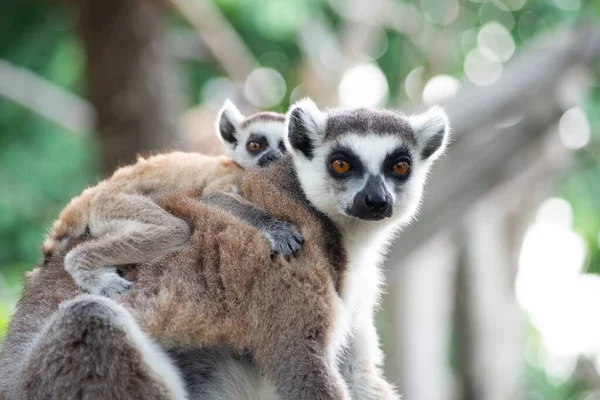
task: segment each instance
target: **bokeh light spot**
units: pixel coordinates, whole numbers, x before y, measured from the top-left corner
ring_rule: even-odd
[[[470,51],[465,58],[464,69],[468,79],[474,84],[480,86],[489,86],[496,82],[501,76],[503,72],[503,68],[500,60],[493,52],[488,49],[479,47]]]
[[[542,223],[549,223],[563,229],[570,229],[573,222],[573,211],[570,203],[563,199],[554,197],[546,200],[539,206],[535,221]]]
[[[290,99],[290,104],[292,104],[306,96],[306,92],[303,86],[302,85],[298,85],[291,91],[289,101]]]
[[[581,1],[579,0],[554,0],[554,4],[558,7],[564,10],[569,11],[575,11],[580,9],[581,7]]]
[[[417,103],[421,101],[421,96],[424,85],[424,66],[419,66],[410,71],[407,75],[405,79],[404,89],[407,96],[413,103]]]
[[[477,42],[479,47],[488,49],[494,53],[502,62],[507,62],[514,53],[516,47],[509,31],[502,25],[496,22],[491,22],[484,25],[480,30],[477,36]]]
[[[427,105],[439,104],[454,97],[459,92],[461,85],[459,81],[455,77],[448,75],[436,75],[429,80],[425,86],[422,97],[423,103]]]
[[[455,21],[459,14],[460,8],[459,2],[456,0],[445,0],[441,2],[437,0],[421,0],[420,5],[424,18],[435,24],[442,25],[448,25]]]
[[[233,100],[236,96],[236,92],[234,84],[228,78],[218,77],[209,80],[203,85],[200,92],[200,96],[203,103],[216,110],[222,107],[225,100],[229,98]]]
[[[579,107],[575,107],[566,111],[562,116],[559,122],[559,135],[562,142],[567,148],[574,150],[580,149],[584,147],[589,143],[591,135],[591,128],[585,112]]]
[[[509,31],[513,29],[516,23],[515,19],[511,12],[501,3],[492,1],[491,1],[485,1],[479,9],[479,20],[482,25],[490,22],[494,22],[498,23],[502,25],[509,30]]]
[[[587,251],[586,243],[582,236],[572,231],[572,206],[563,199],[552,198],[543,202],[539,208],[535,223],[528,228],[524,239],[519,261],[519,270],[516,281],[516,293],[518,302],[528,314],[532,323],[541,335],[547,354],[543,363],[548,375],[559,382],[568,378],[572,372],[578,355],[592,354],[600,351],[600,319],[591,317],[597,313],[595,309],[600,301],[600,276],[581,273]]]
[[[499,5],[499,8],[514,11],[521,9],[526,3],[526,0],[493,0],[496,5]]]
[[[248,100],[255,106],[261,108],[268,108],[276,106],[282,101],[286,91],[286,84],[284,79],[279,72],[271,68],[257,68],[250,73],[246,79],[244,86],[244,92]]]
[[[348,69],[344,74],[341,80],[339,88],[339,103],[345,107],[376,107],[384,105],[387,100],[388,94],[388,84],[386,78],[377,65],[368,63],[370,64],[359,64]]]

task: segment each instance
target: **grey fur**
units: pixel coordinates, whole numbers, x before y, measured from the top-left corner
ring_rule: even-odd
[[[223,192],[213,192],[201,198],[201,202],[207,204],[212,205],[244,221],[259,230],[267,239],[271,245],[271,250],[273,254],[280,254],[287,256],[296,252],[301,246],[304,241],[304,238],[295,226],[289,222],[279,220],[269,213],[249,202],[239,195]]]
[[[394,225],[379,225],[385,222],[366,222],[344,213],[344,208],[339,206],[339,193],[333,191],[325,192],[323,188],[331,189],[331,181],[321,173],[325,164],[318,158],[329,150],[322,140],[322,122],[327,120],[327,116],[318,115],[311,119],[317,123],[308,130],[312,140],[321,140],[321,149],[315,146],[315,156],[308,159],[301,154],[293,154],[295,169],[291,174],[285,170],[289,160],[283,160],[263,172],[282,190],[317,216],[332,239],[327,245],[330,251],[332,271],[341,283],[337,288],[341,313],[348,302],[353,307],[346,317],[348,321],[328,344],[335,353],[325,353],[331,348],[318,345],[318,340],[291,341],[287,338],[274,336],[266,357],[255,357],[270,380],[261,377],[251,358],[216,349],[197,353],[186,349],[172,353],[179,367],[186,377],[188,389],[192,392],[192,398],[221,399],[245,398],[258,399],[261,392],[270,397],[273,393],[271,383],[279,389],[282,399],[322,399],[339,398],[338,388],[345,387],[342,376],[353,398],[358,400],[393,399],[399,398],[392,386],[383,377],[381,371],[382,357],[373,321],[379,287],[365,287],[372,293],[363,294],[363,284],[372,284],[356,278],[356,270],[366,263],[369,268],[360,277],[368,279],[378,274],[379,248],[372,246],[379,233],[391,231]],[[394,212],[397,224],[406,224],[414,214],[430,164],[416,162],[414,174],[401,189],[397,187],[388,188],[395,197]],[[421,123],[414,143],[403,137],[403,133],[383,135],[384,145],[409,146],[412,155],[419,155],[432,136],[430,127],[437,128],[437,123]],[[365,157],[365,164],[382,162],[387,155],[377,147],[370,150],[382,153],[375,157]],[[316,180],[323,180],[322,186],[311,187],[305,184],[307,177]],[[374,165],[370,173],[381,174],[381,165]],[[339,365],[331,365],[332,355],[338,357]],[[445,140],[432,157],[439,155],[444,147]],[[356,183],[348,197],[355,196]],[[310,332],[305,334],[317,336],[323,332]],[[345,135],[339,135],[335,141],[343,139]],[[376,245],[386,245],[384,241]]]
[[[93,294],[98,294],[113,298],[132,287],[130,282],[118,276],[115,266],[131,263],[138,263],[152,260],[178,248],[188,240],[190,235],[189,225],[184,221],[171,215],[157,205],[148,197],[137,195],[115,193],[97,201],[99,205],[93,212],[90,218],[91,239],[73,248],[65,257],[65,269],[71,274],[78,285],[89,290]],[[101,232],[96,228],[101,225]]]
[[[258,121],[263,122],[273,122],[282,123],[286,120],[284,115],[272,112],[261,112],[253,115],[249,117],[241,123],[241,128],[246,128],[250,125]]]
[[[178,372],[166,354],[140,331],[132,317],[125,309],[108,299],[84,295],[62,304],[59,310],[51,317],[37,337],[29,343],[13,376],[21,377],[11,382],[13,387],[6,391],[5,384],[0,385],[0,395],[4,392],[8,399],[99,400],[103,399],[124,400],[135,398],[154,400],[187,399],[187,392]],[[0,377],[7,378],[5,370]]]
[[[122,193],[117,189],[98,195],[94,202],[88,225],[91,238],[69,252],[65,259],[65,267],[79,286],[87,292],[114,298],[131,288],[131,283],[117,274],[117,267],[121,265],[148,262],[177,249],[189,240],[190,230],[187,223],[171,215],[154,203],[163,195],[177,190],[176,182],[166,182],[146,177],[147,182],[140,182],[140,190],[136,193]],[[279,145],[282,141],[284,130],[283,116],[275,113],[263,113],[246,119],[232,103],[227,101],[220,112],[216,126],[217,132],[234,160],[246,168],[267,166],[283,156]],[[299,248],[298,233],[289,224],[272,222],[273,218],[265,213],[267,220],[263,233],[272,244],[274,253],[290,254]],[[250,152],[246,144],[251,141],[259,141],[262,147],[258,152]],[[256,221],[257,212],[244,213],[253,219],[248,222]],[[202,176],[205,170],[200,170],[197,175]],[[238,190],[232,184],[231,191]],[[73,237],[77,232],[69,232]]]
[[[397,112],[386,110],[375,110],[363,108],[348,110],[335,110],[328,116],[324,136],[325,141],[330,141],[335,139],[342,135],[350,133],[355,133],[363,135],[387,135],[391,134],[400,135],[412,145],[416,145],[416,141],[414,137],[412,128],[404,116]]]

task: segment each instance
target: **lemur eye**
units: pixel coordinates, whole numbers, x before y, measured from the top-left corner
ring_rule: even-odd
[[[398,161],[392,166],[392,170],[396,175],[400,176],[404,176],[409,172],[410,168],[410,164],[406,161]]]
[[[247,143],[247,147],[249,151],[254,152],[256,152],[260,150],[262,146],[261,145],[259,142],[255,141],[251,141]]]
[[[339,174],[343,174],[347,173],[350,169],[350,164],[346,161],[338,159],[338,160],[333,161],[331,165],[333,170],[337,173]]]

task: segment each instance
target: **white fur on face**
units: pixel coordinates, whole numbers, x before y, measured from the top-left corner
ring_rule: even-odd
[[[267,150],[271,149],[279,151],[279,147],[283,140],[284,132],[284,122],[257,120],[250,123],[244,128],[239,127],[236,134],[238,141],[237,146],[233,147],[227,144],[226,147],[229,154],[236,162],[245,168],[250,168],[256,166],[260,158]],[[266,146],[257,154],[250,153],[247,148],[247,144],[252,134],[263,136],[267,140],[268,146]]]
[[[410,149],[415,148],[396,135],[360,135],[350,133],[333,142],[328,143],[315,148],[313,157],[310,161],[301,155],[295,155],[294,160],[299,179],[307,197],[318,209],[326,214],[333,220],[343,223],[351,220],[357,223],[358,219],[349,215],[345,212],[352,204],[357,193],[363,189],[369,174],[383,177],[386,188],[393,198],[394,204],[394,212],[390,221],[406,223],[411,220],[416,211],[423,190],[424,176],[429,168],[428,163],[421,162],[416,151],[411,151],[411,175],[399,191],[394,183],[393,179],[382,174],[384,161],[389,154],[400,148]],[[327,170],[328,158],[332,148],[342,146],[350,150],[360,159],[367,172],[359,179],[353,178],[342,184],[330,176]],[[345,191],[339,191],[340,184],[345,186]],[[377,224],[377,222],[361,221],[367,224]]]
[[[291,108],[286,117],[286,145],[292,154],[301,185],[307,197],[316,207],[341,225],[348,223],[354,226],[359,220],[348,215],[346,211],[352,204],[356,195],[364,188],[369,175],[382,177],[387,190],[394,202],[392,218],[382,221],[369,222],[361,221],[371,226],[379,226],[383,223],[395,223],[398,227],[409,223],[417,212],[427,175],[434,161],[444,152],[448,142],[449,132],[448,118],[441,107],[433,107],[424,113],[406,117],[398,113],[396,118],[405,119],[412,129],[414,141],[406,138],[406,132],[342,132],[332,140],[324,142],[327,119],[331,112],[323,112],[309,99],[303,99]],[[351,177],[344,181],[336,180],[328,174],[328,158],[334,147],[346,148],[359,158],[365,170],[362,177]],[[387,156],[400,149],[407,151],[411,159],[411,175],[402,183],[383,173],[384,162]],[[309,156],[297,149],[293,148],[292,137],[299,147],[306,148],[306,142],[312,143]],[[367,118],[376,118],[390,119],[389,112]],[[338,119],[344,111],[334,112]],[[304,131],[305,139],[301,136]]]
[[[409,116],[407,119],[411,125],[419,144],[419,147],[421,151],[426,147],[426,143],[430,141],[434,135],[439,134],[442,130],[444,133],[441,143],[435,152],[428,157],[428,161],[432,162],[439,158],[445,151],[449,142],[450,132],[449,120],[444,110],[438,106],[433,106],[425,112],[420,114]]]

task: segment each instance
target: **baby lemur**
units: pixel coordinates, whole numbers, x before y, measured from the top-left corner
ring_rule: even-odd
[[[264,112],[245,118],[230,101],[226,101],[218,115],[216,129],[230,156],[212,157],[194,153],[175,152],[138,159],[136,164],[119,169],[111,177],[88,189],[69,203],[53,226],[44,247],[46,256],[65,247],[69,239],[89,233],[92,238],[70,250],[65,258],[65,267],[78,285],[89,293],[113,297],[129,288],[131,283],[118,275],[116,266],[149,261],[179,247],[189,239],[190,231],[187,223],[165,211],[155,203],[156,199],[173,192],[205,195],[216,190],[236,192],[244,169],[256,166],[264,166],[280,158],[285,151],[283,143],[284,115]],[[234,211],[238,217],[245,217],[247,222],[260,229],[272,245],[272,251],[287,254],[296,250],[303,239],[288,222],[277,220],[248,203],[240,202]]]
[[[202,203],[182,195],[170,195],[156,202],[175,216],[188,222],[192,230],[191,238],[177,250],[152,262],[143,262],[134,272],[136,284],[117,300],[133,315],[143,331],[165,346],[184,348],[173,352],[183,376],[201,370],[203,382],[192,382],[188,388],[192,398],[228,400],[257,397],[258,387],[274,387],[270,392],[285,400],[398,399],[393,387],[383,379],[380,369],[382,359],[373,319],[382,281],[380,266],[383,251],[393,234],[412,220],[420,202],[427,173],[446,146],[449,130],[446,116],[438,107],[418,116],[407,116],[394,112],[363,109],[321,111],[308,99],[293,106],[286,116],[286,146],[291,154],[266,167],[249,170],[242,178],[241,195],[281,220],[286,220],[298,227],[306,241],[294,258],[270,257],[268,245],[260,231],[230,213],[224,213],[219,199],[229,203],[228,195],[216,192],[212,203]],[[110,332],[112,314],[124,314],[108,302],[86,297],[71,304],[50,320],[48,316],[59,302],[76,294],[72,281],[63,268],[60,253],[49,257],[47,265],[32,272],[5,341],[5,353],[0,356],[0,394],[3,380],[13,393],[24,393],[23,397],[60,392],[57,388],[67,387],[86,394],[85,378],[76,361],[83,344],[88,358],[103,360],[94,364],[97,380],[120,373],[120,359],[106,351],[98,326]],[[252,362],[246,363],[227,356],[201,367],[202,359],[189,360],[186,345],[249,352]],[[134,368],[126,369],[128,375],[151,377],[146,357]],[[109,348],[135,350],[136,342],[114,340]],[[92,304],[94,318],[80,310],[79,303]],[[54,374],[42,385],[37,378],[49,370]],[[115,322],[113,332],[121,332],[120,325]],[[156,382],[164,376],[155,372]]]

